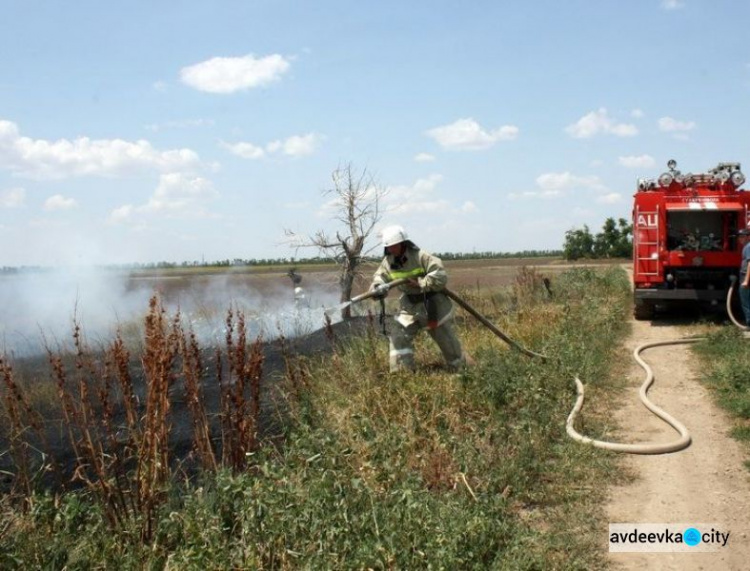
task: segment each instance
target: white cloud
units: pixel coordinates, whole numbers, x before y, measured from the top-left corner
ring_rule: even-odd
[[[443,178],[441,174],[432,174],[425,178],[420,178],[410,185],[393,185],[385,188],[380,203],[381,209],[389,218],[404,217],[411,215],[428,213],[433,215],[448,214],[446,215],[469,214],[476,211],[476,206],[469,200],[460,205],[456,205],[447,199],[436,196],[436,191]],[[317,216],[323,218],[329,218],[341,205],[339,198],[334,198],[317,210]]]
[[[292,136],[282,141],[273,141],[267,145],[268,153],[279,152],[279,151],[288,156],[303,156],[312,154],[320,143],[321,137],[312,132],[305,135],[298,135]]]
[[[541,175],[536,178],[536,182],[538,187],[545,191],[562,191],[579,188],[583,188],[599,190],[605,188],[598,176],[593,175],[589,176],[578,176],[566,171],[561,173],[546,173]]]
[[[210,119],[184,119],[186,120],[174,121],[168,121],[163,123],[146,125],[145,128],[150,131],[157,132],[167,129],[182,129],[206,127],[213,127],[216,123]]]
[[[74,176],[96,175],[101,176],[114,176],[146,168],[164,171],[171,171],[200,166],[200,159],[194,151],[187,149],[161,151],[155,150],[148,141],[142,140],[131,142],[118,139],[91,140],[87,137],[80,137],[74,140],[61,139],[56,141],[49,141],[21,136],[16,124],[9,121],[0,120],[0,168],[6,168],[20,175],[40,179],[58,179]]]
[[[483,150],[489,148],[499,141],[516,139],[519,132],[518,127],[506,125],[491,131],[487,131],[471,118],[466,118],[458,120],[451,124],[430,129],[425,133],[435,140],[442,147],[449,150]]]
[[[637,108],[631,111],[631,117],[636,118],[642,118],[644,117],[644,113],[641,109]]]
[[[78,205],[74,198],[67,198],[59,194],[57,194],[48,198],[45,202],[43,207],[45,211],[68,210],[74,208]]]
[[[434,155],[427,153],[418,153],[418,154],[414,156],[414,161],[419,163],[434,162],[436,159]]]
[[[159,184],[154,194],[143,209],[148,212],[161,212],[169,214],[175,214],[200,215],[202,211],[202,205],[218,197],[218,193],[215,189],[212,182],[200,177],[193,177],[180,173],[169,173],[161,176]]]
[[[433,174],[428,177],[419,179],[413,185],[397,185],[388,187],[384,201],[385,205],[385,211],[391,215],[433,211],[448,208],[448,202],[443,199],[435,199],[433,195],[434,191],[443,178],[441,174]]]
[[[187,85],[201,91],[212,93],[228,94],[243,90],[266,86],[279,80],[281,76],[289,70],[290,66],[289,60],[278,54],[257,58],[250,54],[242,57],[216,57],[181,69],[180,74],[181,80]]]
[[[461,204],[456,204],[449,200],[438,195],[438,188],[444,177],[439,174],[433,174],[425,178],[417,179],[412,185],[395,185],[387,187],[382,202],[383,210],[389,218],[404,217],[423,214],[457,216],[475,213],[478,209],[472,201],[466,200]]]
[[[566,171],[559,173],[545,173],[538,176],[535,180],[538,190],[508,193],[508,197],[513,200],[534,199],[552,199],[566,196],[570,191],[587,190],[601,192],[606,192],[607,188],[601,181],[599,177],[594,175],[586,176],[578,176]]]
[[[617,193],[610,193],[600,196],[595,199],[597,203],[604,204],[616,204],[622,202],[623,199],[621,194]]]
[[[207,209],[207,205],[219,196],[211,181],[203,178],[190,176],[183,173],[169,173],[161,176],[159,184],[154,193],[145,204],[138,206],[129,204],[121,206],[111,211],[109,221],[113,223],[121,223],[133,221],[140,215],[157,215],[172,218],[185,218],[190,219],[211,217],[212,215]]]
[[[113,223],[124,223],[130,220],[135,210],[133,205],[124,205],[117,208],[112,211],[109,216],[109,221]]]
[[[683,8],[685,4],[683,0],[662,0],[661,7],[665,10],[675,10]]]
[[[655,163],[655,159],[647,154],[636,156],[622,156],[617,158],[620,165],[629,168],[637,168],[641,169],[654,167]]]
[[[638,130],[633,124],[619,123],[609,116],[606,108],[600,108],[599,110],[591,112],[584,116],[575,123],[565,128],[566,132],[571,136],[575,138],[590,138],[599,134],[611,134],[620,137],[634,136],[638,134]]]
[[[309,133],[304,135],[295,135],[283,140],[275,140],[261,147],[248,142],[228,143],[222,143],[222,145],[234,154],[243,158],[254,160],[262,159],[269,155],[277,154],[281,154],[292,157],[304,156],[313,154],[325,137],[314,133]]]
[[[696,126],[696,123],[692,121],[681,121],[668,117],[663,117],[658,120],[658,127],[660,131],[667,132],[684,132],[693,130]]]
[[[248,159],[255,160],[265,157],[265,152],[262,148],[247,142],[241,142],[232,144],[224,143],[222,145],[235,155]]]
[[[23,188],[18,187],[0,191],[0,208],[16,208],[24,205],[26,192]]]
[[[529,199],[540,198],[546,199],[547,198],[555,198],[563,195],[563,192],[559,190],[544,190],[540,191],[535,191],[513,192],[508,194],[508,197],[513,200]]]

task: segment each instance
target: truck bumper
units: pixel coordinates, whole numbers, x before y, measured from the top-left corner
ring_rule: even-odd
[[[727,291],[719,289],[706,290],[686,289],[658,289],[654,288],[642,289],[635,288],[634,293],[634,299],[647,300],[657,302],[661,300],[667,301],[671,300],[708,301],[717,301],[726,299]]]

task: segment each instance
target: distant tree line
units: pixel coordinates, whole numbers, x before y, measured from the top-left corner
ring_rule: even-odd
[[[632,238],[633,230],[632,223],[628,223],[624,218],[620,218],[616,221],[612,218],[607,218],[600,232],[593,236],[586,224],[583,228],[568,230],[565,235],[565,241],[563,249],[563,257],[567,260],[613,258],[630,258],[632,254]]]
[[[108,267],[114,267],[122,269],[143,269],[147,270],[156,269],[166,269],[189,268],[197,267],[200,268],[220,268],[258,266],[278,266],[301,265],[330,264],[332,260],[321,257],[299,259],[283,257],[281,258],[262,258],[258,259],[254,258],[243,259],[239,258],[208,261],[189,261],[177,262],[161,261],[157,262],[124,264],[115,266],[105,266]]]
[[[489,259],[512,258],[558,257],[564,253],[560,250],[526,250],[517,252],[501,252],[489,251],[466,253],[453,253],[449,252],[441,253],[434,254],[443,260],[466,260]]]
[[[322,265],[334,263],[333,258],[321,257],[298,258],[292,257],[270,258],[227,259],[212,261],[193,261],[173,262],[165,261],[142,263],[116,264],[100,265],[100,269],[131,270],[162,270],[186,268],[218,268],[268,266],[293,266]],[[562,250],[526,250],[517,252],[499,252],[489,251],[466,253],[458,253],[448,252],[435,254],[444,260],[471,260],[521,258],[550,257],[559,257],[564,255]],[[49,271],[54,268],[42,266],[2,266],[0,270],[0,274],[31,273]],[[363,262],[377,263],[381,260],[381,256],[369,256],[361,258]]]

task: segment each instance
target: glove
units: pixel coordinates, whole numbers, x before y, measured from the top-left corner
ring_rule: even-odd
[[[373,296],[374,298],[379,299],[385,298],[388,294],[390,289],[389,285],[384,283],[385,284],[380,284],[376,285],[372,288]]]

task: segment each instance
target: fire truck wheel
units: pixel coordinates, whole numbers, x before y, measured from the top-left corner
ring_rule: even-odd
[[[655,315],[655,304],[652,302],[639,299],[635,299],[634,302],[634,310],[633,315],[636,320],[652,320]]]

